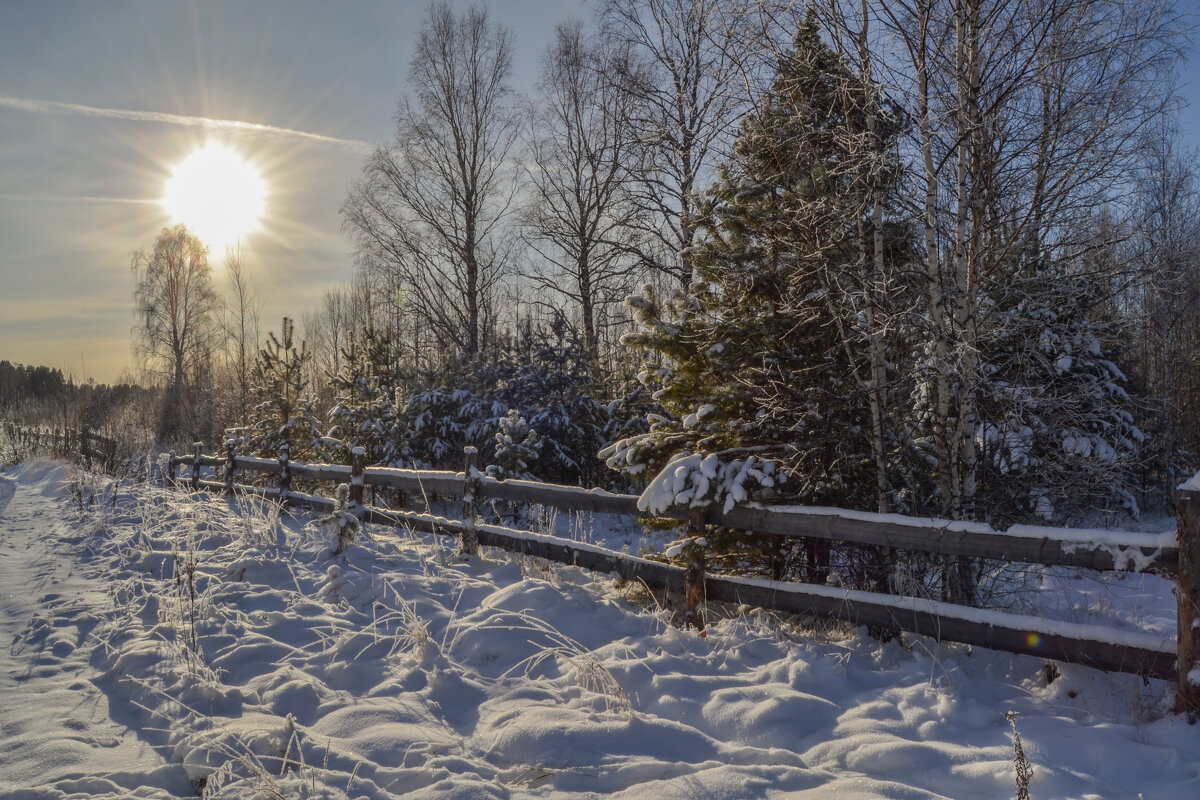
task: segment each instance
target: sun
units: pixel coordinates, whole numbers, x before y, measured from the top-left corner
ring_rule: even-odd
[[[210,143],[194,151],[175,167],[166,183],[162,204],[175,223],[182,222],[215,253],[221,253],[257,228],[265,206],[266,186],[257,169],[234,150],[220,144]]]

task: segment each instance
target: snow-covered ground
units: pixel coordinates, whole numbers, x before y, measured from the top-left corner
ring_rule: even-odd
[[[745,610],[711,622],[707,640],[675,627],[647,593],[577,569],[550,566],[492,551],[464,562],[451,540],[374,527],[338,557],[314,519],[260,506],[123,484],[113,502],[110,483],[47,461],[0,471],[0,797],[182,797],[202,789],[205,797],[436,798],[1003,798],[1015,795],[1012,736],[1005,712],[1014,711],[1033,773],[1032,798],[1187,798],[1200,796],[1200,728],[1165,714],[1166,684],[1068,666],[1048,685],[1040,660],[918,639],[882,644],[857,631],[806,626]],[[1055,571],[1013,601],[1065,618],[1169,633],[1172,625],[1170,585],[1149,575],[1093,576]]]

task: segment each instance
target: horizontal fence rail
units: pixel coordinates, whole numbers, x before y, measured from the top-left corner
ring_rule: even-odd
[[[1168,679],[1176,676],[1176,641],[1151,634],[1118,630],[1094,624],[1068,623],[992,610],[969,608],[935,600],[877,594],[858,590],[730,576],[705,575],[705,599],[752,606],[893,631],[903,631],[949,641],[1085,665],[1104,670]],[[476,524],[479,544],[616,576],[657,590],[684,593],[686,569],[581,542],[493,525]],[[430,514],[380,509],[367,505],[359,510],[364,521],[393,526],[404,525],[429,534],[462,535],[464,522]],[[328,514],[337,507],[333,499],[289,491],[284,499],[288,503]],[[279,489],[236,485],[239,490],[278,501]],[[226,485],[219,481],[202,480],[199,487],[220,492]]]
[[[277,459],[238,455],[231,445],[226,456],[203,455],[198,444],[193,454],[169,457],[169,479],[177,482],[176,467],[190,467],[192,489],[244,491],[325,512],[338,508],[331,498],[289,491],[292,479],[350,484],[353,509],[365,521],[463,537],[464,551],[472,552],[476,543],[614,575],[661,590],[684,593],[690,609],[700,595],[705,600],[743,604],[1001,650],[1166,679],[1181,676],[1178,643],[1165,636],[966,607],[928,599],[887,595],[843,588],[704,573],[702,556],[698,570],[643,558],[584,543],[480,522],[474,512],[480,499],[489,498],[554,507],[560,510],[643,516],[638,496],[521,480],[498,481],[480,474],[469,451],[466,472],[363,467],[361,450],[352,466],[291,462],[284,453]],[[951,555],[1105,570],[1148,570],[1173,575],[1180,570],[1180,551],[1175,535],[1102,530],[1088,531],[1017,525],[1002,533],[978,523],[884,515],[840,509],[747,504],[724,512],[717,507],[669,509],[659,517],[687,522],[690,533],[708,524],[781,536],[816,538]],[[450,497],[463,501],[463,519],[449,519],[429,513],[384,509],[362,503],[362,486],[393,488],[408,497]],[[279,487],[254,487],[233,483],[234,470],[278,475]],[[200,479],[200,467],[224,469],[223,480]]]
[[[760,533],[838,541],[947,555],[1036,564],[1072,566],[1097,570],[1152,571],[1173,576],[1178,568],[1178,549],[1174,535],[1102,530],[1088,531],[1019,525],[1001,533],[982,523],[907,517],[834,508],[776,507],[748,504],[725,512],[713,505],[703,509],[703,523]],[[549,506],[564,510],[654,517],[638,509],[639,496],[521,480],[501,481],[479,475],[478,497]],[[364,470],[365,485],[392,488],[413,496],[430,495],[463,496],[465,472],[369,467]],[[290,476],[322,482],[348,483],[353,475],[350,465],[287,463]],[[236,455],[233,469],[275,474],[280,472],[280,460]],[[200,466],[225,467],[227,457],[201,455]],[[689,518],[688,508],[665,511],[663,518],[685,521]],[[173,456],[170,465],[192,466],[193,455]]]

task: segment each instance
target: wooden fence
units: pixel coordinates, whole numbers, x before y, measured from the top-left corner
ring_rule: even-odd
[[[292,491],[292,479],[349,484],[350,508],[366,521],[460,536],[463,552],[473,553],[480,544],[614,574],[656,589],[684,593],[688,619],[703,633],[702,600],[741,603],[893,631],[906,631],[939,639],[1177,681],[1177,711],[1200,712],[1200,688],[1187,679],[1200,663],[1200,490],[1178,492],[1180,547],[1170,535],[1017,526],[1002,533],[980,523],[899,517],[828,508],[772,507],[750,504],[724,512],[715,506],[669,509],[664,517],[686,522],[691,534],[699,535],[706,524],[789,537],[806,537],[960,556],[1049,565],[1067,565],[1097,570],[1136,569],[1178,576],[1179,630],[1178,640],[1141,632],[1122,631],[1095,624],[1069,623],[918,598],[895,596],[834,587],[705,574],[702,547],[685,550],[686,566],[681,567],[562,538],[481,523],[475,512],[481,500],[490,498],[577,511],[643,516],[637,496],[520,480],[499,481],[483,476],[475,467],[474,448],[467,448],[464,472],[365,467],[363,451],[356,447],[351,466],[292,462],[285,447],[278,459],[242,456],[231,441],[223,455],[205,455],[197,442],[191,455],[170,454],[167,481],[198,489],[251,492],[322,511],[334,510],[333,499]],[[408,496],[444,496],[461,499],[462,517],[454,520],[424,512],[385,509],[364,503],[364,486],[392,488]],[[234,481],[237,470],[277,475],[276,487],[243,486]],[[220,480],[202,478],[202,467],[218,469]]]
[[[11,445],[21,452],[48,452],[68,457],[79,455],[103,465],[107,470],[114,466],[117,454],[117,443],[114,439],[97,434],[84,428],[55,428],[18,425],[7,421],[4,425],[5,433]]]

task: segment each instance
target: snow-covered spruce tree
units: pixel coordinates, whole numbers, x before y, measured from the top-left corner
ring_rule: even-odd
[[[517,410],[537,432],[542,445],[535,471],[538,479],[558,483],[594,486],[608,474],[597,454],[605,443],[604,428],[607,421],[607,407],[595,397],[596,389],[592,373],[592,362],[579,334],[560,317],[546,330],[533,331],[507,348],[506,360],[514,365],[513,371],[498,389],[498,398],[512,409]]]
[[[1125,386],[1125,374],[1120,366],[1122,331],[1118,320],[1106,310],[1107,288],[1096,279],[1101,272],[1085,262],[1059,263],[1045,258],[1023,260],[992,278],[984,291],[990,306],[980,333],[981,363],[985,366],[978,404],[979,504],[991,523],[1097,524],[1096,514],[1138,516],[1138,506],[1133,491],[1134,472],[1145,437],[1134,421],[1136,406]]]
[[[516,409],[511,409],[506,416],[499,421],[499,429],[495,435],[495,445],[491,463],[485,468],[486,476],[501,480],[512,478],[519,479],[537,479],[532,470],[542,448],[542,443],[537,433]]]
[[[271,331],[265,346],[258,354],[252,372],[252,395],[255,402],[251,412],[250,430],[246,438],[248,449],[259,456],[277,458],[283,444],[288,443],[290,460],[310,460],[324,458],[326,445],[304,376],[304,369],[309,356],[302,341],[298,349],[293,342],[293,321],[284,316],[279,338]]]
[[[658,400],[653,397],[653,390],[639,380],[636,374],[630,374],[616,382],[615,396],[605,405],[604,412],[605,425],[602,432],[603,446],[601,452],[606,456],[610,455],[609,446],[624,441],[634,442],[649,432],[652,420],[669,417],[669,413]],[[649,477],[643,470],[631,465],[627,468],[616,467],[620,472],[608,472],[619,477],[610,481],[612,489],[616,491],[640,491]],[[644,364],[638,375],[646,371]]]
[[[420,372],[413,380],[413,388],[398,407],[394,438],[394,446],[401,465],[425,468],[461,470],[463,463],[463,448],[468,445],[477,447],[481,463],[488,463],[494,451],[494,437],[500,421],[509,411],[508,406],[495,397],[495,389],[511,372],[511,366],[478,357],[453,361],[437,369]]]
[[[366,452],[366,464],[400,465],[404,460],[395,430],[397,415],[397,399],[403,399],[409,381],[396,365],[400,362],[395,356],[395,344],[389,335],[367,326],[352,338],[349,349],[342,349],[342,369],[328,378],[335,393],[336,403],[329,413],[332,426],[328,435],[342,442],[337,452],[329,454],[341,463],[348,463],[352,447],[363,447]]]
[[[336,487],[336,505],[332,512],[318,519],[318,525],[329,538],[328,550],[330,557],[343,553],[350,544],[356,541],[362,530],[362,523],[349,503],[349,485],[341,484]]]
[[[857,349],[865,346],[855,270],[862,267],[861,236],[874,236],[858,178],[864,166],[849,146],[849,131],[866,129],[855,93],[863,84],[823,42],[812,20],[798,30],[793,51],[781,58],[775,80],[755,113],[743,122],[732,159],[703,200],[697,244],[689,256],[695,271],[690,293],[661,297],[649,286],[629,299],[640,328],[626,340],[649,354],[640,378],[667,413],[650,417],[649,431],[614,443],[603,452],[611,467],[631,473],[657,473],[643,497],[647,510],[658,511],[672,504],[730,506],[751,498],[874,509],[868,394],[855,374]],[[730,566],[821,581],[828,573],[828,544],[806,542],[804,571],[789,541],[726,531],[708,540]],[[896,118],[877,107],[875,126],[887,139],[896,135]],[[892,242],[884,251],[893,260],[903,245]],[[894,181],[895,166],[884,171]]]
[[[516,409],[511,409],[506,416],[499,421],[499,428],[496,434],[491,461],[484,470],[486,475],[497,480],[516,479],[537,479],[531,470],[537,461],[542,445],[537,433],[520,414]],[[493,499],[485,503],[499,519],[509,518],[515,524],[521,522],[526,515],[527,504]]]

